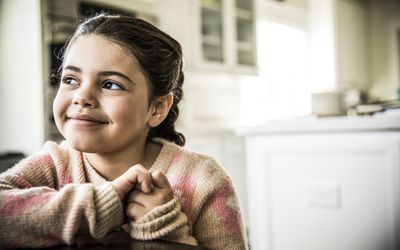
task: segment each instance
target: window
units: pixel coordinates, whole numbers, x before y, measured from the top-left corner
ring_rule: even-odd
[[[261,19],[257,21],[257,36],[259,76],[248,83],[242,85],[242,100],[241,121],[242,125],[256,125],[261,124],[268,120],[290,118],[309,115],[311,110],[311,88],[308,79],[308,37],[306,29],[293,25],[266,19]]]

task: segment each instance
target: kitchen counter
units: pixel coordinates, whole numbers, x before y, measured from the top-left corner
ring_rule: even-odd
[[[236,130],[237,134],[249,136],[263,134],[312,133],[326,132],[330,133],[341,132],[355,132],[378,131],[400,131],[400,114],[377,114],[379,115],[369,116],[349,117],[345,116],[335,117],[327,117],[321,118],[315,117],[297,118],[293,119],[269,121],[262,125],[250,127],[242,127]]]
[[[246,138],[246,157],[247,193],[256,194],[256,198],[248,199],[248,209],[251,246],[255,249],[371,249],[377,245],[379,249],[400,250],[400,188],[400,114],[380,114],[372,117],[341,117],[319,118],[314,117],[288,120],[272,121],[260,126],[242,129],[238,132]]]

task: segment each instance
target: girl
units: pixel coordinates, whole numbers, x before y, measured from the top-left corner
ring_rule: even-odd
[[[174,125],[179,113],[178,104],[182,97],[183,80],[181,47],[177,41],[148,23],[136,18],[100,14],[80,25],[67,44],[61,68],[61,81],[53,106],[56,125],[66,140],[59,145],[49,141],[45,145],[43,151],[24,160],[11,169],[0,175],[0,247],[40,247],[64,244],[74,244],[84,239],[103,239],[122,227],[132,239],[142,240],[161,239],[201,246],[208,249],[246,249],[246,243],[237,199],[231,181],[215,159],[190,152],[181,147],[185,142],[184,136],[176,131]]]

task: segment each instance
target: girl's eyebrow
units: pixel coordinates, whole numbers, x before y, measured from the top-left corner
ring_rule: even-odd
[[[98,74],[101,76],[110,76],[114,75],[123,78],[128,81],[134,85],[136,85],[129,77],[125,75],[120,72],[116,71],[103,71]],[[68,65],[64,67],[64,70],[70,70],[81,73],[82,71],[81,69],[75,66],[69,65]]]
[[[136,84],[127,76],[117,71],[103,71],[98,74],[101,76],[110,76],[115,75],[120,77],[123,78],[128,81],[134,85]]]
[[[67,70],[66,69],[78,72],[81,72],[81,69],[77,67],[70,65],[68,65],[64,67],[63,70]]]

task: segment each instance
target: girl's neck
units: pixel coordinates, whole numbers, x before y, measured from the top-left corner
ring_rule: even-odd
[[[111,181],[115,179],[124,173],[128,169],[133,166],[137,164],[141,164],[148,169],[151,167],[161,150],[161,146],[153,142],[145,140],[145,143],[139,144],[143,146],[130,147],[122,151],[105,154],[85,153],[85,155],[90,163],[102,177],[109,181]]]

